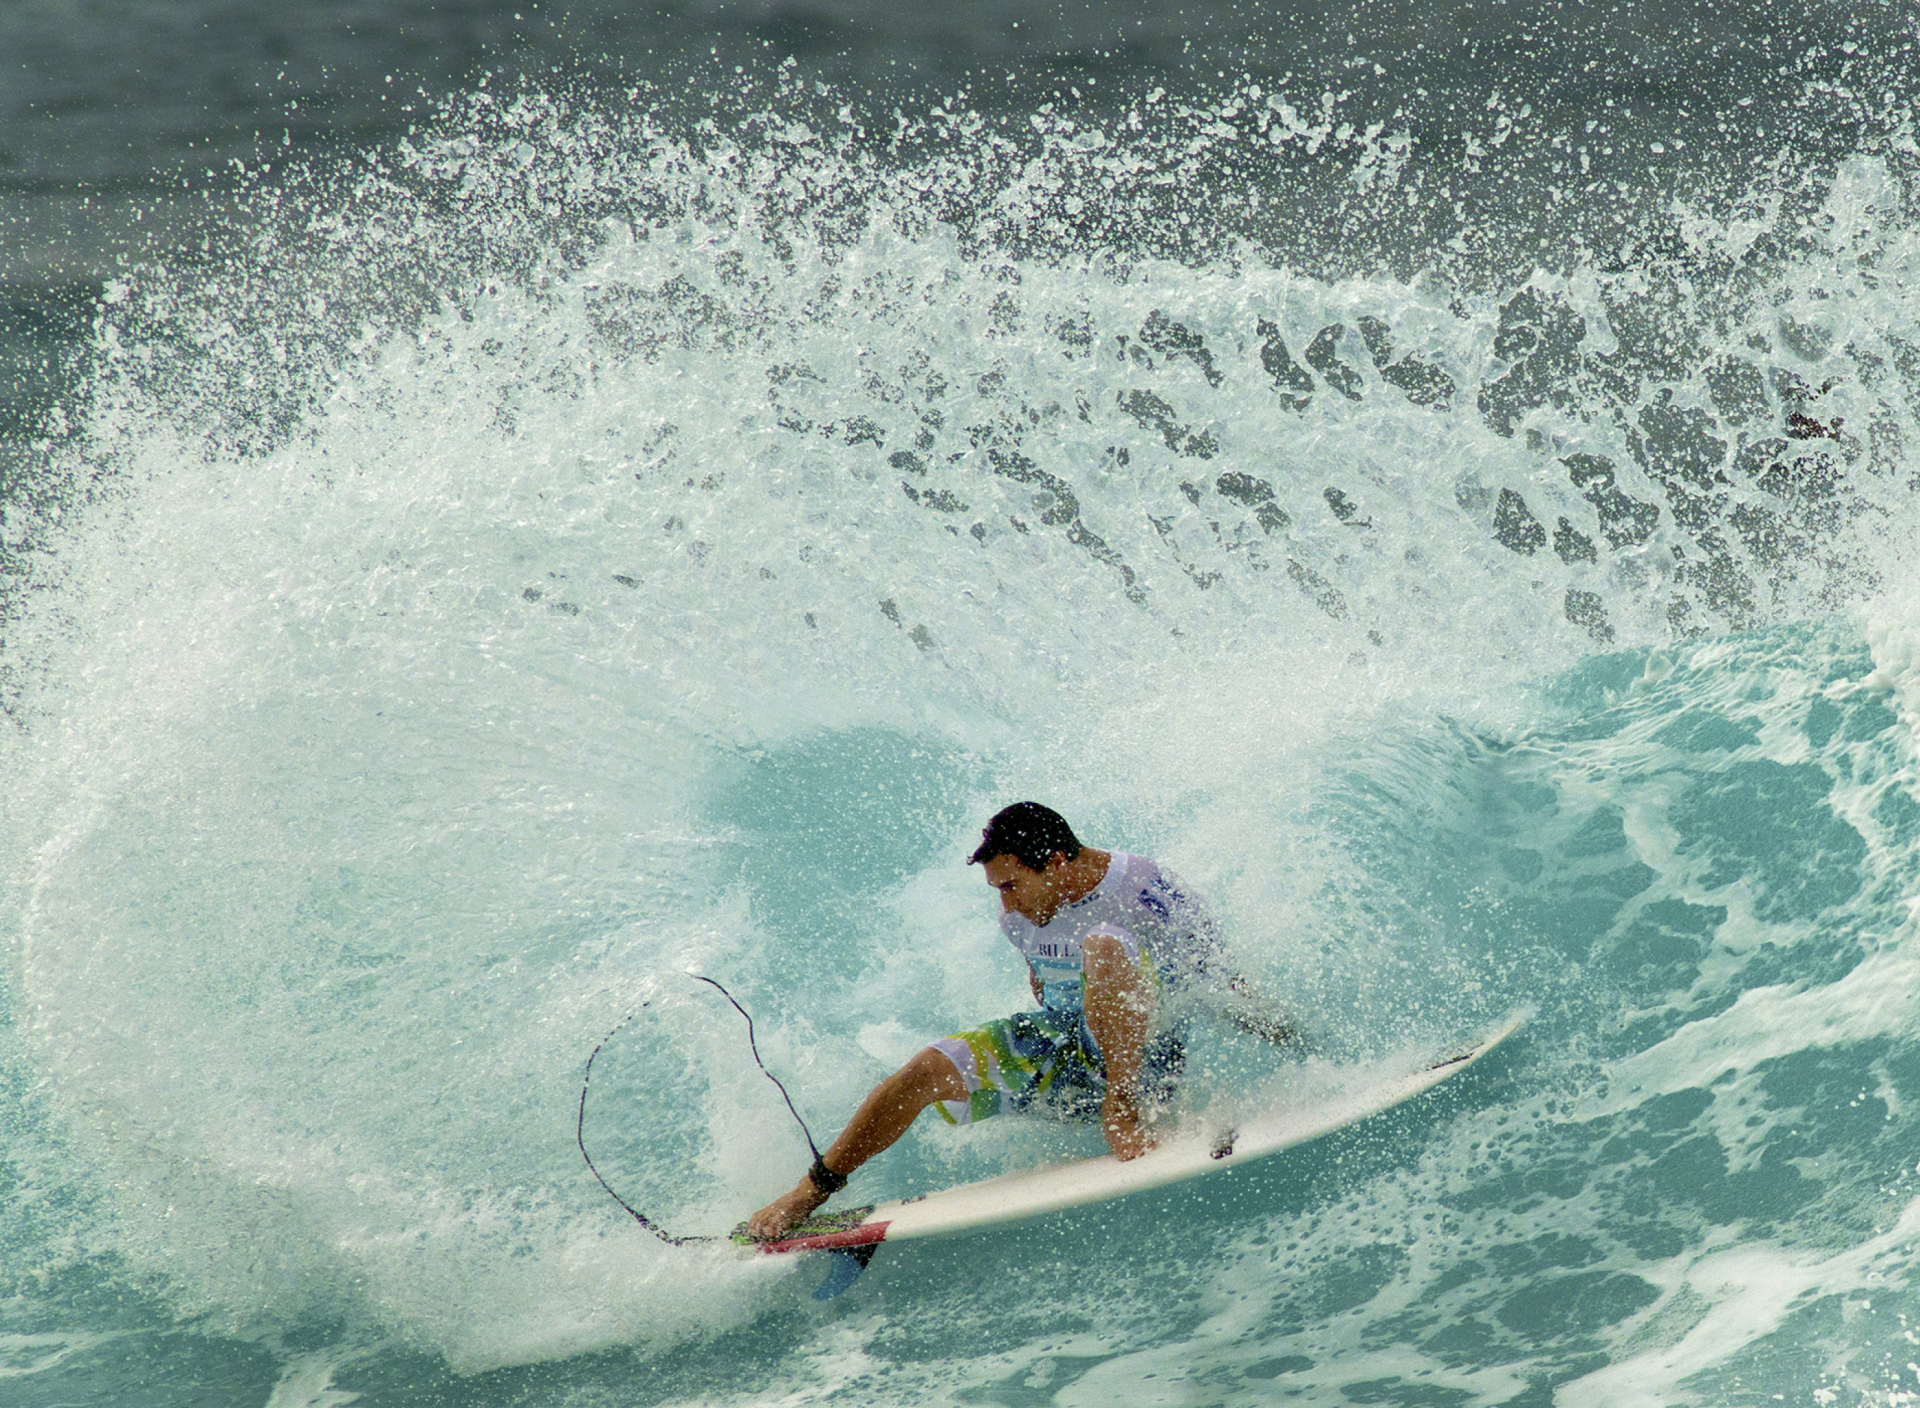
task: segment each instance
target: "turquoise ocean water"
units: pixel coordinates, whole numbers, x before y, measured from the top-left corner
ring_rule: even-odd
[[[0,738],[0,1401],[21,1405],[1267,1404],[1898,1405],[1920,1397],[1920,514],[1920,274],[1907,31],[1835,31],[1712,66],[1711,45],[1548,82],[1520,30],[1439,88],[1407,65],[1435,30],[1381,17],[1290,73],[1278,43],[1179,83],[1137,54],[895,101],[775,59],[670,90],[619,74],[476,82],[354,151],[234,175],[192,259],[130,261],[102,284],[8,420]],[[816,1303],[817,1266],[654,1241],[604,1196],[574,1146],[584,1061],[601,1038],[587,1137],[622,1196],[679,1232],[720,1233],[799,1174],[806,1145],[701,971],[753,1010],[762,1054],[822,1137],[920,1041],[1024,1005],[1026,984],[966,855],[986,814],[1021,796],[1059,806],[1093,843],[1157,855],[1210,899],[1245,962],[1317,1039],[1304,1072],[1217,1032],[1195,1045],[1194,1107],[1272,1104],[1340,1063],[1435,1049],[1521,1009],[1525,1030],[1434,1098],[1254,1169],[993,1232],[885,1250],[845,1297]],[[916,1128],[851,1190],[876,1199],[1100,1149],[1088,1130],[1005,1121]]]

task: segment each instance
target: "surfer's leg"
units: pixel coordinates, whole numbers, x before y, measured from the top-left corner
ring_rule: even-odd
[[[929,1104],[943,1100],[964,1100],[968,1097],[960,1074],[950,1059],[935,1047],[924,1047],[868,1095],[848,1125],[826,1152],[823,1159],[832,1172],[848,1174],[895,1142]]]
[[[980,1028],[943,1038],[931,1045],[946,1054],[960,1072],[969,1096],[965,1101],[941,1101],[937,1107],[942,1118],[953,1124],[969,1124],[1004,1113],[1033,1113],[1069,1120],[1091,1117],[1100,1104],[1102,1081],[1096,1064],[1083,1050],[1078,1019],[1045,1009],[990,1021]]]
[[[844,1130],[821,1156],[829,1172],[846,1176],[897,1140],[926,1106],[937,1101],[966,1101],[967,1089],[951,1059],[935,1048],[927,1046],[870,1092]],[[789,1192],[754,1214],[748,1221],[749,1234],[762,1239],[781,1236],[826,1201],[830,1195],[816,1186],[809,1172]]]

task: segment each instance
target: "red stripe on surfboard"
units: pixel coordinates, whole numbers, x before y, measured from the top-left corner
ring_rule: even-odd
[[[884,1241],[890,1222],[880,1221],[861,1224],[842,1231],[761,1243],[758,1248],[764,1253],[782,1253],[802,1251],[842,1249],[878,1243]]]

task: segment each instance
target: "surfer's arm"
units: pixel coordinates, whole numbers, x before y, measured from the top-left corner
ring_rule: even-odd
[[[1043,985],[1036,970],[1029,963],[1029,973],[1030,985],[1035,1001],[1043,1006],[1045,1002]]]
[[[1106,1086],[1101,1115],[1103,1132],[1114,1155],[1125,1161],[1152,1149],[1154,1141],[1141,1120],[1138,1102],[1139,1073],[1152,1010],[1152,998],[1137,965],[1117,939],[1095,934],[1082,944],[1084,1008],[1087,1025],[1104,1059]]]
[[[1228,1020],[1240,1030],[1261,1038],[1276,1046],[1292,1051],[1305,1053],[1307,1049],[1306,1039],[1292,1020],[1284,1016],[1247,1010],[1238,1010],[1228,1013]]]

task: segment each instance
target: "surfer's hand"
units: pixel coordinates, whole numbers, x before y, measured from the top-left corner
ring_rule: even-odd
[[[747,1222],[748,1233],[758,1240],[772,1240],[783,1236],[827,1200],[828,1195],[820,1191],[809,1176],[804,1176],[794,1189],[752,1215]]]
[[[1107,1132],[1108,1145],[1115,1157],[1121,1161],[1128,1161],[1150,1151],[1155,1145],[1153,1138],[1146,1130],[1136,1128],[1122,1133],[1111,1130]]]
[[[1141,1122],[1131,1101],[1115,1101],[1110,1097],[1103,1106],[1102,1127],[1111,1152],[1119,1161],[1127,1161],[1146,1153],[1156,1145],[1150,1132]]]

